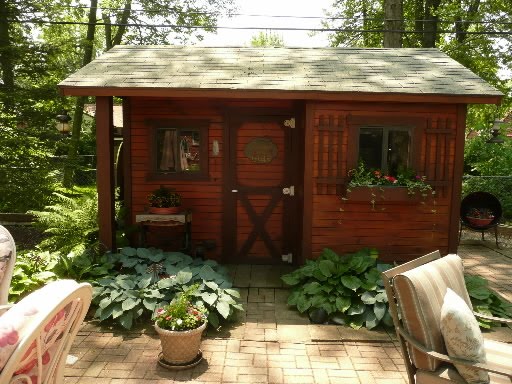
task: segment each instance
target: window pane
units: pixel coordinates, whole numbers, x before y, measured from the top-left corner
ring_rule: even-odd
[[[177,172],[177,129],[162,128],[157,129],[157,170],[161,172]]]
[[[360,128],[359,145],[359,159],[363,161],[366,167],[370,168],[379,169],[383,168],[382,163],[383,132],[383,128]]]
[[[179,135],[179,148],[180,170],[187,172],[200,172],[200,136],[198,131],[194,130],[182,130]]]
[[[410,137],[408,130],[389,130],[388,137],[387,165],[388,173],[392,175],[396,175],[400,169],[405,169],[409,168],[409,159]]]

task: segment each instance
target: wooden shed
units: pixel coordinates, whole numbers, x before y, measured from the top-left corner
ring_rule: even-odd
[[[205,242],[215,245],[206,256],[225,262],[248,263],[303,263],[306,258],[316,258],[325,246],[342,253],[374,246],[386,260],[408,260],[435,249],[444,253],[457,251],[459,216],[467,104],[499,104],[503,95],[463,66],[436,49],[272,48],[233,48],[154,46],[117,46],[58,84],[63,95],[96,96],[96,106],[100,239],[107,248],[115,248],[112,118],[113,95],[123,99],[124,199],[131,224],[146,210],[148,194],[162,184],[174,188],[183,195],[183,206],[192,211],[192,250]],[[349,170],[357,166],[368,133],[378,138],[363,150],[382,161],[385,169],[386,155],[400,139],[401,154],[409,166],[426,179],[436,192],[435,197],[425,202],[386,192],[375,205],[365,190],[359,194],[354,191],[345,199]]]

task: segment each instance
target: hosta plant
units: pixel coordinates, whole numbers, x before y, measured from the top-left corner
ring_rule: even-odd
[[[470,275],[465,275],[464,278],[474,311],[486,315],[504,318],[512,318],[512,305],[488,288],[488,281],[481,277]],[[477,317],[480,327],[488,329],[499,324],[495,324],[491,321]]]
[[[357,329],[364,326],[370,330],[382,322],[386,325],[392,326],[392,320],[388,310],[388,301],[379,273],[390,268],[390,265],[377,263],[377,251],[365,249],[353,254],[341,256],[326,248],[317,260],[308,260],[304,266],[287,275],[282,276],[282,280],[291,287],[291,293],[288,299],[288,304],[295,307],[302,313],[310,314],[320,311],[325,312],[330,321],[340,324],[345,324]]]
[[[193,292],[194,303],[205,307],[208,313],[208,322],[217,329],[222,319],[228,320],[238,311],[244,310],[238,300],[240,296],[238,291],[234,289],[225,269],[213,260],[205,260],[194,258],[179,252],[166,252],[156,249],[126,247],[121,249],[119,253],[110,256],[110,260],[120,268],[120,275],[110,278],[98,280],[95,287],[93,303],[98,306],[96,315],[100,320],[113,319],[126,328],[131,328],[134,320],[145,314],[149,316],[154,315],[155,309],[167,305],[179,294],[186,291],[193,285],[197,285],[197,289]]]

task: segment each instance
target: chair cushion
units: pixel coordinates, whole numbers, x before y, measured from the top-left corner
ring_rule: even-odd
[[[449,255],[397,275],[393,278],[393,283],[398,300],[401,304],[400,309],[404,328],[417,340],[428,348],[441,353],[446,353],[444,341],[439,327],[441,310],[447,288],[449,287],[463,299],[472,308],[470,300],[465,286],[462,261],[458,255]],[[441,362],[415,349],[410,346],[410,355],[415,366],[420,369],[434,371],[440,366]]]
[[[460,375],[456,369],[452,366],[443,365],[434,372],[421,370],[417,371],[415,378],[415,384],[468,384]],[[511,384],[512,382],[508,377],[491,373],[490,376],[490,384]]]
[[[446,293],[441,311],[440,327],[445,343],[447,351],[449,356],[482,363],[486,363],[486,356],[483,337],[476,319],[464,300],[449,288]],[[458,364],[454,364],[462,377],[470,384],[485,383],[489,383],[489,376],[487,372],[482,370]]]

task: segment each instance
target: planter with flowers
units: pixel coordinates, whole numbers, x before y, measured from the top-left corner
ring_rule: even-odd
[[[469,224],[475,227],[483,227],[487,226],[491,224],[495,218],[493,211],[487,208],[471,208],[466,215],[466,219]]]
[[[415,203],[435,194],[432,188],[426,181],[426,177],[417,175],[413,170],[407,169],[402,169],[394,176],[388,175],[377,169],[369,169],[365,167],[364,163],[360,162],[357,168],[350,170],[348,174],[350,178],[347,188],[347,193],[345,199],[353,201],[369,201],[373,208],[378,201],[394,202],[394,201]]]
[[[193,304],[191,300],[198,287],[194,285],[183,292],[170,303],[170,304],[156,310],[155,319],[155,329],[160,338],[162,349],[161,357],[159,360],[160,365],[169,368],[185,368],[194,366],[201,361],[201,355],[200,346],[202,334],[207,324],[207,315],[204,307]]]
[[[181,202],[181,195],[177,192],[162,185],[160,187],[148,195],[149,209],[149,213],[160,214],[172,214],[180,212]]]

